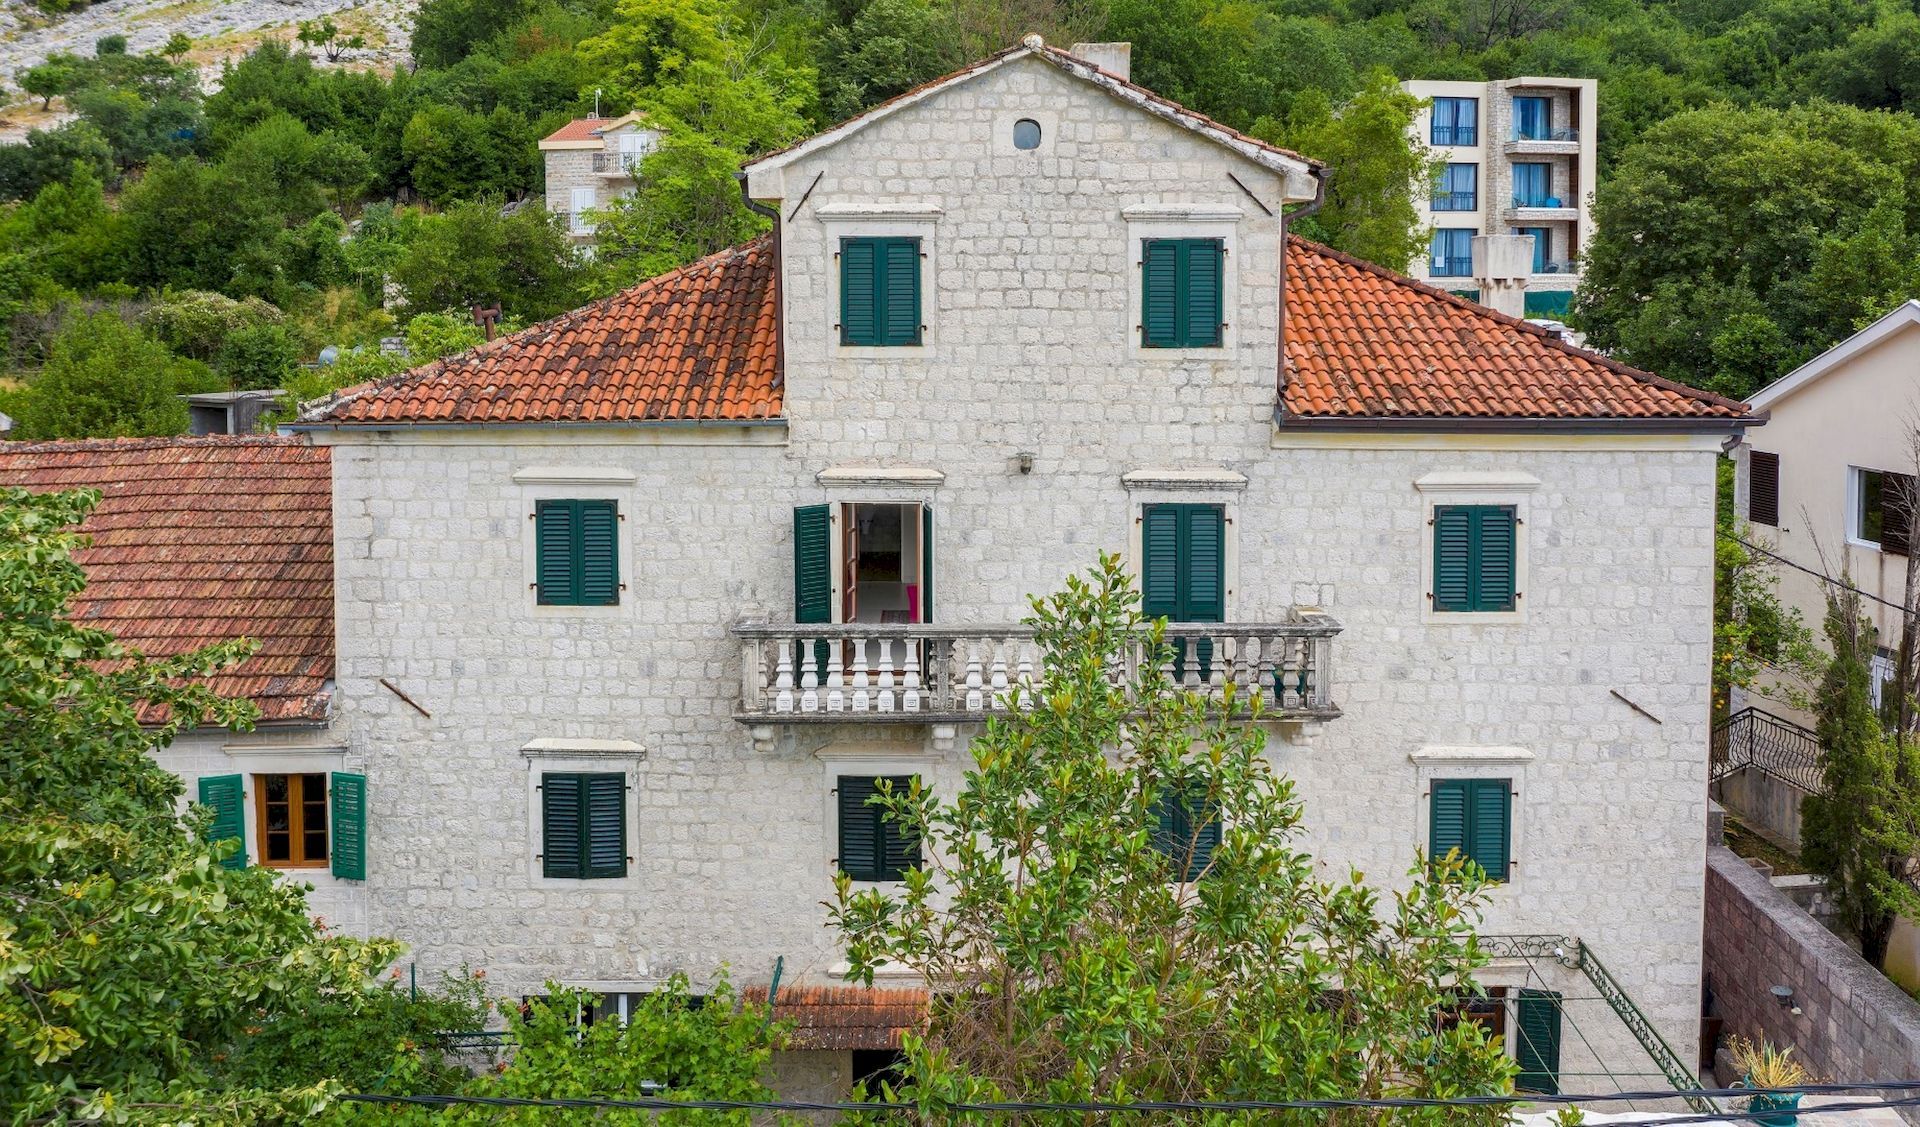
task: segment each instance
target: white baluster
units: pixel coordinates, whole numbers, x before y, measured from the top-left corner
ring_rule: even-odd
[[[895,678],[892,659],[893,640],[889,638],[878,639],[880,653],[876,710],[881,713],[892,713],[895,708]]]
[[[791,713],[795,707],[793,672],[791,657],[792,642],[788,639],[782,638],[776,641],[777,658],[774,681],[775,692],[774,711],[780,713]]]
[[[967,657],[965,677],[965,710],[969,712],[980,712],[984,710],[982,671],[977,642],[970,639],[965,643]]]
[[[841,655],[842,651],[841,643],[835,639],[827,642],[827,689],[825,703],[825,710],[830,713],[844,712],[846,707],[845,690],[845,678]]]
[[[921,711],[921,677],[919,665],[921,647],[915,639],[909,638],[904,641],[904,663],[902,693],[903,712],[914,713]]]
[[[820,708],[819,669],[816,651],[819,643],[802,637],[796,641],[797,657],[801,667],[801,712],[806,713],[818,712]]]
[[[996,710],[1005,708],[1007,691],[1009,687],[1007,648],[1014,643],[1009,639],[990,639],[988,643],[991,665],[991,691],[990,706]]]
[[[1033,678],[1032,643],[1025,638],[1015,639],[1013,644],[1017,647],[1018,661],[1016,680],[1024,704],[1028,707],[1032,707],[1030,698],[1033,691],[1034,682]]]
[[[1189,692],[1198,692],[1202,684],[1200,673],[1200,638],[1190,636],[1183,639],[1183,666],[1181,680],[1182,688]]]
[[[856,713],[864,713],[869,711],[869,676],[867,660],[868,650],[868,639],[860,638],[852,642],[852,653],[854,664],[851,681],[851,710]]]
[[[1217,702],[1223,698],[1223,691],[1226,678],[1226,667],[1229,660],[1228,647],[1231,641],[1224,637],[1212,638],[1212,647],[1211,658],[1207,672],[1207,691],[1209,699]],[[1196,650],[1199,646],[1199,640],[1196,640]]]

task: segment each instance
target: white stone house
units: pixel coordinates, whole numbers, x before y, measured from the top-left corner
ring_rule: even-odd
[[[595,220],[592,213],[633,192],[641,161],[657,146],[661,133],[647,126],[642,115],[636,112],[613,118],[592,117],[571,121],[539,142],[545,170],[545,204],[548,211],[561,216],[574,240],[588,243],[593,237]]]
[[[1580,258],[1593,234],[1591,203],[1597,180],[1597,80],[1563,77],[1522,77],[1488,82],[1422,80],[1402,82],[1402,88],[1425,102],[1414,123],[1415,140],[1445,161],[1438,185],[1416,203],[1432,230],[1429,255],[1413,263],[1413,276],[1478,298],[1487,285],[1476,274],[1470,242],[1479,235],[1525,235],[1534,238],[1532,269],[1526,280],[1525,311],[1527,317],[1563,317],[1580,278]]]

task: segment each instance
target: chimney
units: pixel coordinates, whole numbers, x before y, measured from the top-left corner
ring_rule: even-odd
[[[1131,42],[1106,42],[1102,43],[1074,43],[1067,53],[1125,80],[1130,80]]]
[[[1476,236],[1472,241],[1473,276],[1483,305],[1517,319],[1524,318],[1525,292],[1534,257],[1533,237],[1524,235]]]

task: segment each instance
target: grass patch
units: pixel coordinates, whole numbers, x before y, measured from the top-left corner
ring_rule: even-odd
[[[1797,856],[1763,837],[1729,813],[1725,820],[1726,845],[1741,857],[1760,861],[1771,866],[1775,875],[1801,875],[1808,871]]]

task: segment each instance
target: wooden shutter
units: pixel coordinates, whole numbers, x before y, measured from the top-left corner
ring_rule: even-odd
[[[537,502],[535,512],[536,538],[536,572],[537,602],[544,605],[562,605],[575,603],[577,570],[574,551],[577,511],[574,502],[566,500],[545,500]]]
[[[875,817],[881,844],[881,880],[901,880],[907,872],[920,868],[921,862],[921,845],[919,839],[908,830],[889,818],[881,810],[870,808]],[[897,795],[909,792],[914,782],[913,776],[885,776],[881,777]]]
[[[875,239],[843,238],[840,244],[840,328],[842,345],[873,345],[879,343],[879,309],[877,299],[879,257]]]
[[[582,847],[582,833],[585,822],[583,777],[576,774],[543,774],[541,783],[542,803],[543,876],[562,878],[579,878],[586,875],[585,856]]]
[[[1779,525],[1779,481],[1780,461],[1779,454],[1754,450],[1749,452],[1748,465],[1749,473],[1748,518],[1752,523],[1775,527]]]
[[[867,805],[867,800],[877,793],[876,778],[861,776],[839,776],[836,781],[838,813],[838,867],[853,880],[881,880],[884,844],[881,838],[880,810]]]
[[[1550,991],[1522,988],[1517,993],[1515,1029],[1515,1056],[1520,1070],[1514,1082],[1516,1090],[1552,1094],[1557,1093],[1561,1028],[1561,995]]]
[[[908,346],[921,344],[921,269],[920,240],[916,238],[892,238],[879,241],[880,276],[878,282],[881,315],[878,343],[890,346]]]
[[[1179,343],[1179,241],[1167,239],[1149,239],[1142,243],[1142,344],[1147,347],[1177,347]]]
[[[1880,495],[1882,518],[1880,544],[1883,552],[1902,555],[1910,554],[1912,512],[1916,495],[1916,481],[1915,476],[1887,471],[1882,476]]]
[[[618,517],[615,503],[607,500],[584,500],[576,502],[577,548],[579,562],[576,601],[584,605],[615,605],[619,602],[618,535]]]
[[[245,818],[244,784],[240,774],[201,777],[198,782],[198,802],[212,809],[214,817],[208,831],[208,840],[217,843],[237,838],[238,846],[232,854],[223,858],[220,863],[225,868],[238,870],[247,865],[244,830]]]
[[[1456,849],[1465,857],[1468,852],[1469,788],[1467,780],[1437,779],[1430,783],[1429,836],[1428,855],[1432,861],[1442,860]]]
[[[1516,592],[1516,514],[1512,508],[1501,506],[1475,506],[1476,532],[1474,577],[1476,586],[1473,609],[1477,611],[1510,611],[1514,609]]]
[[[799,623],[828,623],[832,617],[832,587],[830,545],[831,529],[829,505],[800,506],[794,509],[794,565],[795,621]]]
[[[1224,242],[1217,239],[1182,240],[1184,288],[1181,310],[1183,318],[1182,344],[1191,347],[1216,347],[1222,342]]]
[[[1184,874],[1178,879],[1193,881],[1201,878],[1211,861],[1212,854],[1221,842],[1223,827],[1217,811],[1202,809],[1205,801],[1204,789],[1187,796],[1164,790],[1156,800],[1154,807],[1155,827],[1152,837],[1153,847],[1175,865],[1185,860]]]
[[[1180,617],[1183,622],[1221,622],[1224,616],[1224,510],[1213,505],[1182,505],[1182,558],[1181,573],[1185,580]]]
[[[1142,577],[1143,613],[1149,617],[1165,617],[1176,622],[1180,617],[1180,558],[1181,514],[1179,505],[1160,504],[1145,506],[1142,517]]]
[[[933,623],[934,567],[934,517],[932,504],[923,504],[921,508],[921,547],[922,581],[920,596],[921,622]]]
[[[1493,881],[1505,881],[1509,877],[1511,793],[1508,779],[1478,779],[1471,782],[1467,851]]]
[[[616,773],[582,775],[585,821],[582,849],[585,859],[585,876],[589,878],[624,877],[627,872],[625,802],[625,775]]]
[[[1472,586],[1471,582],[1473,522],[1469,508],[1462,506],[1440,506],[1435,509],[1433,520],[1434,561],[1433,600],[1435,610],[1454,612],[1471,610],[1472,606]]]
[[[330,871],[336,877],[355,880],[366,880],[366,784],[364,774],[332,772],[329,783],[329,809],[331,840]]]

